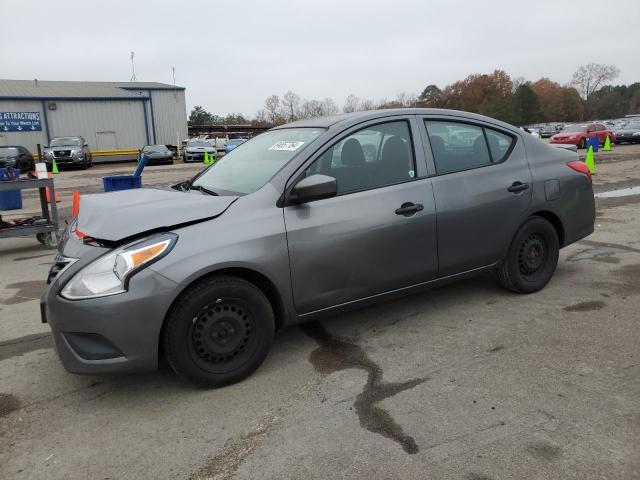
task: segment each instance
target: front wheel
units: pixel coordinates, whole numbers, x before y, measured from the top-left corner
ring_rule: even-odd
[[[183,379],[203,387],[219,387],[241,381],[255,371],[262,363],[270,350],[275,330],[275,319],[270,303],[262,291],[252,284],[240,278],[222,276],[205,279],[188,288],[177,301],[168,315],[162,338],[165,355],[174,372]]]
[[[515,235],[505,258],[497,268],[496,272],[499,283],[506,289],[519,293],[531,293],[541,290],[549,281],[553,275],[557,265],[559,253],[559,240],[555,228],[546,219],[539,217],[531,217],[520,228]]]

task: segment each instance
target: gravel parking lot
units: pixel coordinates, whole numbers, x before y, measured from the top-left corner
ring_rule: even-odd
[[[543,291],[524,297],[501,290],[488,275],[421,294],[280,333],[265,364],[245,382],[218,390],[198,390],[178,380],[166,365],[154,373],[140,375],[81,377],[65,373],[54,351],[48,326],[40,323],[38,300],[54,253],[30,238],[0,240],[0,479],[235,478],[358,478],[445,478],[469,480],[528,479],[640,479],[640,473],[640,195],[597,199],[597,224],[595,234],[563,250],[555,277]],[[597,154],[596,193],[640,185],[640,146],[622,145]],[[62,197],[61,213],[69,216],[72,191],[101,192],[101,176],[132,171],[132,164],[110,164],[83,171],[64,172],[55,179]],[[191,176],[203,166],[179,164],[146,168],[144,179],[146,185],[165,185]],[[23,214],[38,211],[35,192],[26,197]]]

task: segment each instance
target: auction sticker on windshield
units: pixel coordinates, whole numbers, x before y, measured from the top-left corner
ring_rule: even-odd
[[[306,142],[300,141],[279,141],[270,147],[269,150],[286,151],[295,151]]]

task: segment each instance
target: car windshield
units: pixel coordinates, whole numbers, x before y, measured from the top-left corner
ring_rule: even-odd
[[[187,143],[187,147],[209,147],[213,146],[208,142],[203,140],[193,140],[188,142]]]
[[[570,132],[568,133],[575,132],[582,132],[586,131],[587,127],[586,125],[568,125],[564,127],[563,132]]]
[[[50,145],[51,147],[72,146],[81,146],[82,144],[80,139],[76,138],[55,138],[51,140]]]
[[[165,145],[153,145],[149,146],[145,146],[142,151],[149,152],[163,152],[167,150],[167,149]]]
[[[623,130],[640,130],[640,122],[631,122],[633,123],[629,123],[622,127]]]
[[[14,156],[18,155],[18,149],[13,147],[0,147],[0,157]]]
[[[324,131],[318,128],[292,128],[268,131],[244,143],[242,148],[233,150],[213,165],[193,183],[194,187],[200,186],[216,192],[225,191],[246,194],[256,191],[268,182],[274,174]]]

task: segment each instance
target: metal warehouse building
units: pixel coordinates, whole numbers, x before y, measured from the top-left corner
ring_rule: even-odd
[[[179,145],[181,140],[187,137],[187,118],[184,88],[155,82],[100,82],[0,80],[0,146],[13,145],[23,146],[36,153],[38,144],[47,145],[51,138],[65,136],[83,136],[93,151],[136,150],[147,144]]]

